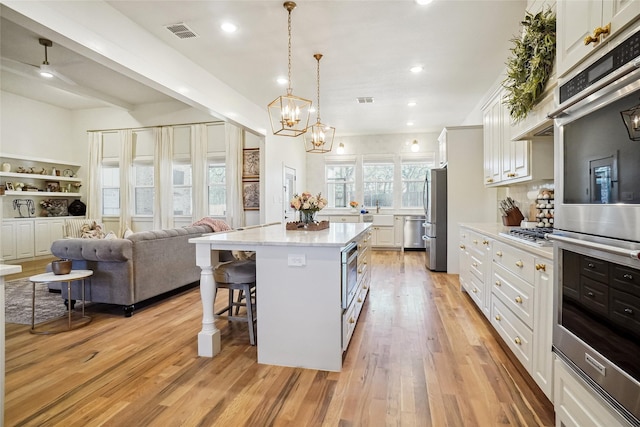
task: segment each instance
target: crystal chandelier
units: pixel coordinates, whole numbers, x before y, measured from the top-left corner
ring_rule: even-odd
[[[318,53],[313,55],[317,62],[317,119],[316,123],[308,128],[304,136],[305,142],[305,150],[310,153],[323,153],[330,152],[332,149],[333,141],[335,133],[335,128],[322,124],[320,117],[320,60],[323,55]]]
[[[296,7],[296,3],[292,1],[286,1],[283,5],[288,12],[288,87],[286,95],[278,97],[268,105],[268,109],[272,130],[274,134],[283,136],[296,137],[306,132],[309,120],[311,101],[306,99],[292,95],[291,78],[291,12]]]

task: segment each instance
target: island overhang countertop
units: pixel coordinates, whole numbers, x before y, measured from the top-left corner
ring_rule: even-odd
[[[232,249],[243,247],[248,248],[254,246],[306,246],[343,247],[370,227],[370,223],[333,223],[326,229],[314,231],[300,230],[286,230],[286,225],[279,223],[265,226],[254,227],[222,233],[216,233],[190,239],[189,243],[202,244],[213,244],[217,246]]]

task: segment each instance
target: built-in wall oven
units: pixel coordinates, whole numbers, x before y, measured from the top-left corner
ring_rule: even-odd
[[[633,425],[640,424],[640,23],[636,22],[602,50],[606,52],[591,59],[565,78],[559,79],[558,90],[559,107],[553,114],[556,123],[555,142],[555,230],[548,238],[554,241],[555,269],[553,350],[596,392]]]
[[[358,282],[358,247],[356,242],[352,242],[343,248],[341,255],[342,281],[342,308],[344,309],[348,308],[356,294]]]

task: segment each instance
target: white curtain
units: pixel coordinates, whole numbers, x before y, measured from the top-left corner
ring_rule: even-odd
[[[132,185],[133,181],[132,177],[133,155],[133,133],[131,129],[119,130],[120,142],[119,168],[120,178],[120,219],[118,236],[123,236],[126,229],[131,226],[132,213],[133,207],[132,203],[134,199],[132,193]]]
[[[101,174],[102,148],[102,132],[88,132],[89,157],[88,162],[88,174],[87,179],[88,183],[86,191],[87,206],[86,217],[94,219],[102,219]]]
[[[207,128],[204,124],[196,124],[191,126],[190,132],[191,140],[191,147],[192,183],[193,204],[192,219],[194,222],[208,215],[208,192],[207,141],[208,141]]]
[[[227,204],[227,211],[226,215],[227,223],[233,228],[237,228],[245,225],[245,220],[243,200],[242,171],[244,136],[243,130],[229,123],[225,123],[225,130],[226,164]]]
[[[173,167],[172,163],[173,155],[173,129],[169,127],[154,128],[155,148],[154,179],[156,191],[154,201],[154,221],[153,225],[154,229],[168,229],[174,227],[173,202]]]

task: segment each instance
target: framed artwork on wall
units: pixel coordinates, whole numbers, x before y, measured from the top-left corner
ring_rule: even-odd
[[[259,178],[260,168],[260,152],[259,148],[254,148],[250,149],[243,149],[243,179],[255,179]]]
[[[255,180],[253,181],[243,181],[243,202],[244,210],[260,210],[260,190],[259,181]]]

